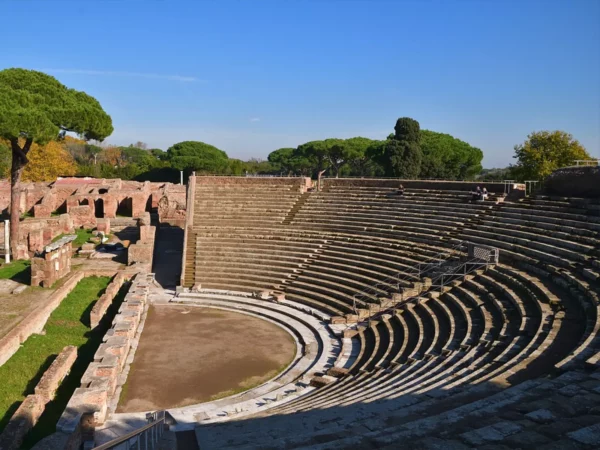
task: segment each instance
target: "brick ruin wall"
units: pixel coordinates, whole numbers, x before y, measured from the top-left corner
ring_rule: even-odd
[[[68,178],[59,178],[53,183],[22,183],[21,187],[20,206],[21,215],[27,213],[39,218],[46,218],[57,213],[68,213],[72,207],[87,206],[93,217],[113,218],[117,216],[118,210],[126,203],[128,215],[135,218],[140,217],[151,208],[157,208],[161,198],[166,195],[172,201],[185,205],[185,186],[168,183],[126,181],[117,179]],[[8,213],[10,202],[10,183],[6,180],[0,180],[0,212]],[[103,210],[102,214],[96,211],[97,207]]]
[[[38,256],[33,257],[31,263],[31,286],[51,287],[57,281],[68,274],[71,269],[72,245],[71,241],[60,243],[64,238],[58,240],[59,245],[53,244],[54,248],[50,249],[47,247],[45,251]]]
[[[110,219],[119,216],[142,218],[150,210],[158,210],[159,222],[182,227],[185,222],[186,187],[169,183],[136,182],[116,179],[69,178],[60,178],[52,183],[23,183],[21,187],[20,212],[29,216],[22,220],[18,239],[19,243],[17,259],[27,259],[35,253],[39,252],[57,236],[81,228],[92,229],[97,228],[101,231],[108,231],[110,227]],[[10,182],[0,179],[0,212],[7,218],[10,205]],[[0,247],[4,247],[4,221],[0,225]]]

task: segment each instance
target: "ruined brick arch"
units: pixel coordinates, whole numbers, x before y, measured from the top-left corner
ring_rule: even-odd
[[[97,198],[94,202],[95,217],[98,218],[104,218],[104,200],[101,198]]]
[[[132,197],[126,197],[124,198],[119,200],[118,203],[116,214],[117,216],[132,217],[133,215],[133,201]]]
[[[67,212],[67,202],[65,199],[56,209],[54,212],[55,212],[58,214],[63,214]]]

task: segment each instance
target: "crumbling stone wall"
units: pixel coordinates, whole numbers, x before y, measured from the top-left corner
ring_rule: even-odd
[[[72,241],[77,237],[72,235],[63,237],[56,242],[45,247],[44,251],[39,256],[35,256],[32,260],[31,267],[31,286],[51,287],[55,282],[69,273],[71,269]]]
[[[153,193],[153,204],[156,199],[160,223],[167,223],[173,226],[178,226],[182,228],[185,226],[186,208],[186,186],[169,184],[164,187],[163,194],[162,196]]]
[[[153,259],[154,243],[156,231],[156,226],[146,225],[139,225],[140,238],[136,243],[129,246],[128,251],[128,265],[138,264],[144,267],[146,271],[150,272],[152,268]]]

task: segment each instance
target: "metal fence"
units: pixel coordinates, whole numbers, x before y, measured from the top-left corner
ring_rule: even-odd
[[[101,445],[93,448],[93,450],[154,450],[158,448],[158,444],[163,435],[167,421],[168,413],[165,411],[158,411],[156,412],[147,414],[147,418],[148,424],[132,432]]]
[[[600,166],[600,159],[592,159],[588,160],[576,160],[575,163],[576,166]]]
[[[462,255],[467,249],[465,243],[461,241],[452,247],[408,268],[402,272],[398,272],[395,276],[389,277],[384,280],[374,284],[353,296],[353,308],[355,313],[357,313],[357,300],[361,300],[365,299],[368,301],[379,295],[381,291],[388,291],[390,285],[395,286],[399,292],[405,284],[412,282],[418,282],[429,272],[440,266],[451,258]]]

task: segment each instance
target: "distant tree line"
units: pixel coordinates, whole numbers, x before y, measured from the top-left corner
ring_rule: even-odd
[[[344,139],[332,138],[304,143],[295,148],[281,148],[271,152],[266,160],[252,159],[245,161],[229,157],[226,152],[209,144],[197,141],[182,141],[165,150],[150,147],[141,141],[125,146],[99,145],[63,134],[43,145],[33,144],[29,156],[30,161],[23,171],[23,181],[50,181],[59,176],[87,176],[99,178],[116,178],[141,181],[163,181],[180,182],[180,171],[184,171],[186,179],[193,170],[198,174],[241,175],[317,176],[322,170],[329,177],[396,177],[404,179],[435,179],[497,181],[508,180],[542,179],[557,168],[573,163],[576,159],[590,159],[589,153],[570,134],[560,131],[544,131],[531,133],[524,143],[515,146],[516,164],[504,168],[482,169],[483,151],[451,135],[421,129],[418,122],[410,118],[399,118],[393,131],[385,140],[375,140],[363,137]],[[8,176],[11,162],[10,143],[0,138],[0,177]]]
[[[481,150],[449,135],[421,129],[418,122],[409,118],[401,118],[396,121],[395,131],[384,140],[375,140],[362,137],[356,137],[348,139],[328,139],[308,142],[295,148],[281,148],[269,154],[268,159],[277,173],[295,175],[315,175],[319,172],[325,170],[327,176],[377,176],[396,177],[409,179],[416,178],[471,179],[482,170],[481,162],[483,157]]]

